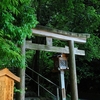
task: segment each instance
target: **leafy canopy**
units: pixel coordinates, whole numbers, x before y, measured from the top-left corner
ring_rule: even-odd
[[[20,46],[24,38],[28,37],[26,36],[31,36],[32,32],[31,31],[32,27],[33,29],[37,23],[35,12],[35,11],[31,6],[31,0],[1,0],[0,3],[0,49],[1,47],[0,52],[0,59],[1,57],[0,63],[0,67],[10,67],[14,66],[17,67],[21,66],[21,65],[20,61],[21,63],[22,56],[20,54],[20,49],[17,47]]]

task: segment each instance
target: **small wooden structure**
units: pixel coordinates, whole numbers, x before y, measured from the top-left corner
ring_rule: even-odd
[[[6,68],[2,70],[0,70],[0,100],[13,100],[13,96],[14,86],[14,81],[20,82],[20,78],[16,76],[12,73]]]
[[[54,70],[58,70],[57,69],[60,71],[60,79],[61,85],[61,89],[62,97],[61,95],[62,99],[60,100],[66,100],[66,93],[65,84],[64,71],[69,69],[67,59],[68,58],[66,54],[62,53],[63,54],[57,54],[53,56],[54,62],[54,66],[55,64],[54,69]],[[58,99],[57,98],[57,100],[58,100]]]

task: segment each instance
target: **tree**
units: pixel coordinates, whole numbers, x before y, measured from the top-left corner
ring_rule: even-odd
[[[22,55],[20,55],[20,50],[19,48],[22,42],[22,40],[28,36],[31,36],[32,32],[31,33],[31,28],[34,28],[37,23],[35,12],[35,11],[31,6],[31,0],[6,0],[8,1],[4,0],[1,0],[0,3],[0,49],[1,47],[0,52],[0,59],[1,57],[0,63],[0,67],[10,67],[14,66],[17,67],[22,66],[21,63]]]

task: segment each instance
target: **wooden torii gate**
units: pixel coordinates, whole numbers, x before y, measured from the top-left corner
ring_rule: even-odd
[[[90,35],[85,33],[84,34],[82,33],[76,33],[68,32],[60,30],[48,28],[43,26],[37,26],[36,28],[32,29],[32,31],[33,35],[46,37],[46,45],[41,44],[37,44],[27,41],[23,40],[23,43],[21,49],[22,47],[22,53],[25,57],[25,49],[28,49],[39,50],[53,52],[65,53],[70,55],[70,63],[71,63],[69,67],[70,78],[71,84],[71,100],[78,100],[77,82],[76,67],[75,59],[75,55],[83,55],[83,56],[85,55],[85,51],[83,50],[79,50],[79,49],[74,47],[74,42],[81,43],[86,43],[86,39],[90,37]],[[51,39],[57,39],[61,40],[66,41],[70,44],[69,45],[64,47],[56,47],[51,44],[53,44],[52,42],[53,40]],[[25,69],[23,68],[21,69],[20,70],[20,76],[21,80],[20,85],[21,90],[24,91],[25,89],[25,85],[22,84],[25,84]],[[20,95],[19,100],[25,100],[25,94],[23,91]],[[22,64],[25,66],[25,58],[23,58]]]

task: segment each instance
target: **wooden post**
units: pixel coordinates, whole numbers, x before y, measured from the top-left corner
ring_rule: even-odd
[[[46,37],[46,45],[51,47],[52,45],[52,38],[48,37]]]
[[[76,69],[75,57],[74,48],[74,41],[72,40],[69,41],[69,45],[70,59],[70,65],[69,70],[70,74],[70,78],[71,84],[70,82],[71,86],[71,100],[78,100],[78,95],[77,86],[77,82]]]
[[[20,82],[20,88],[21,92],[19,96],[19,100],[25,100],[25,40],[24,38],[21,48],[21,53],[23,56],[22,63],[22,67],[24,68],[20,68],[19,74],[20,76],[21,81]]]
[[[62,100],[66,100],[66,96],[65,83],[64,74],[64,70],[60,70],[61,83],[61,88],[62,96]]]

